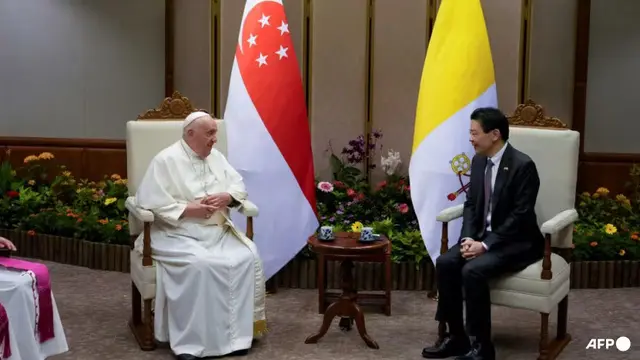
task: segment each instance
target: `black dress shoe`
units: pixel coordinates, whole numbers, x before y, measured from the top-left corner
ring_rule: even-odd
[[[427,347],[422,350],[422,357],[430,359],[441,359],[466,354],[470,349],[470,344],[469,339],[465,336],[446,336],[442,341],[437,343],[431,347]]]
[[[469,352],[464,355],[456,357],[455,360],[495,360],[495,348],[491,342],[484,342],[480,343],[474,343],[471,348]]]
[[[229,356],[244,356],[248,355],[249,351],[249,349],[242,349],[244,350],[239,350],[235,351],[228,355]]]
[[[200,358],[193,355],[187,354],[179,354],[181,355],[176,355],[176,359],[179,360],[199,360]]]

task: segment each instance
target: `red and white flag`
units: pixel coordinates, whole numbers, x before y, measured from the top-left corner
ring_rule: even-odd
[[[309,236],[314,233],[319,225],[316,212],[315,186],[311,139],[301,76],[282,0],[247,0],[243,14],[224,116],[228,140],[228,160],[243,177],[251,201],[259,207],[261,213],[254,220],[254,240],[260,253],[266,278],[273,276],[304,247]],[[233,222],[239,226],[246,223],[237,217]]]

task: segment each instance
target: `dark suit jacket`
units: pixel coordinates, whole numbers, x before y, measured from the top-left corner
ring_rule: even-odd
[[[528,263],[543,257],[544,239],[537,223],[537,218],[534,209],[540,185],[540,181],[536,166],[531,158],[508,144],[504,152],[499,166],[494,167],[494,171],[498,171],[492,196],[491,211],[491,225],[492,231],[482,239],[478,239],[486,222],[484,215],[484,180],[485,168],[488,160],[487,156],[477,155],[472,159],[470,185],[464,205],[463,222],[460,240],[466,237],[484,241],[490,252],[499,252],[505,255],[520,258]]]

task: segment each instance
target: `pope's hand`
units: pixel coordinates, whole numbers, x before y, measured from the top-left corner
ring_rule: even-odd
[[[207,219],[211,217],[213,213],[218,209],[212,205],[208,205],[201,202],[199,203],[190,203],[188,204],[185,212],[187,217],[198,218],[202,218]]]
[[[232,200],[230,194],[226,193],[218,193],[206,197],[202,199],[201,203],[212,206],[218,209],[224,208],[230,204]]]

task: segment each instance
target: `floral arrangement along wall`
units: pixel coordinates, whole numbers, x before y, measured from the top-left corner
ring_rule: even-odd
[[[77,238],[95,242],[118,244],[129,244],[128,214],[124,205],[127,195],[127,180],[116,174],[106,175],[103,181],[94,182],[78,179],[62,165],[58,164],[54,154],[47,152],[26,156],[19,167],[14,168],[7,159],[12,155],[8,151],[0,168],[0,228],[22,230],[32,235],[45,234]],[[352,140],[337,154],[330,148],[329,159],[332,177],[316,180],[317,206],[321,224],[334,226],[335,231],[359,231],[364,226],[372,226],[376,233],[385,234],[393,243],[393,261],[419,263],[428,258],[410,197],[411,186],[399,153],[391,149],[382,149],[382,132],[376,131],[366,137],[360,136]],[[577,195],[576,205],[580,218],[574,229],[573,260],[640,260],[640,165],[631,168],[628,195],[611,193],[605,187],[592,192]],[[368,177],[366,169],[380,169],[385,178],[374,184]],[[303,256],[311,256],[305,249]]]
[[[128,215],[124,205],[127,195],[127,180],[122,178],[117,174],[107,175],[103,181],[93,182],[76,179],[73,174],[63,166],[57,164],[54,154],[46,152],[36,155],[31,155],[24,158],[23,165],[15,170],[6,159],[0,166],[0,205],[0,228],[24,230],[31,235],[46,234],[83,239],[90,241],[117,244],[128,244],[130,239],[127,219]],[[12,155],[7,151],[7,158]]]
[[[601,187],[593,193],[586,192],[577,196],[577,208],[580,218],[574,229],[574,260],[635,260],[640,259],[640,166],[635,165],[631,168],[630,175],[631,180],[628,184],[631,195],[627,196],[623,194],[611,194],[607,188]]]

